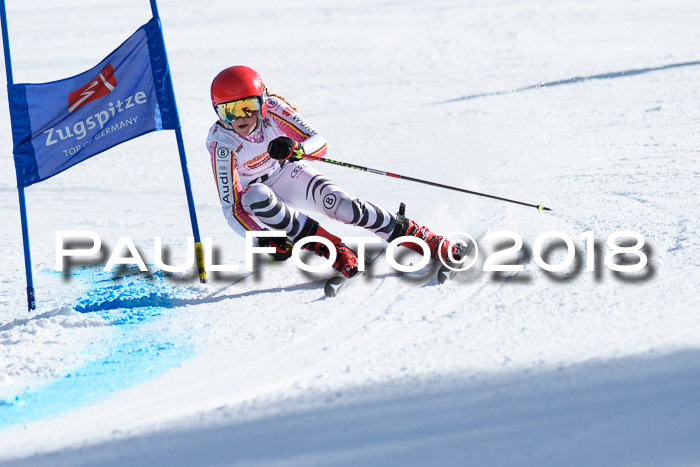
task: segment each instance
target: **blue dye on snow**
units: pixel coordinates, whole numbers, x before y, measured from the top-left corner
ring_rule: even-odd
[[[164,332],[158,322],[166,323],[170,314],[175,313],[171,300],[177,303],[182,292],[156,275],[145,279],[137,274],[108,281],[109,285],[89,290],[78,299],[74,310],[100,317],[113,325],[108,327],[110,335],[104,339],[104,343],[92,343],[84,351],[96,358],[61,378],[34,390],[30,389],[9,400],[0,399],[0,429],[58,415],[71,409],[92,404],[104,399],[113,393],[147,381],[176,367],[194,355],[193,346],[182,343],[183,337]],[[91,283],[104,282],[98,273],[90,272]]]

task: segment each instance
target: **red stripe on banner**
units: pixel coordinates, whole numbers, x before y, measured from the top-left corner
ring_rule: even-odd
[[[69,112],[73,112],[88,103],[103,97],[115,89],[117,83],[114,74],[114,69],[112,65],[108,63],[96,77],[86,84],[78,89],[68,94]]]

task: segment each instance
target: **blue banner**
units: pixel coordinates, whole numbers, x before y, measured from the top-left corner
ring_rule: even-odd
[[[42,181],[118,144],[152,131],[178,128],[179,124],[159,21],[154,18],[138,30],[119,47],[95,67],[74,77],[42,84],[14,84],[8,86],[8,90],[18,186],[23,187]]]

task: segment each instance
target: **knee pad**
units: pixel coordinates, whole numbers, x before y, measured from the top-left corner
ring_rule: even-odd
[[[332,190],[324,194],[322,198],[322,203],[325,214],[330,218],[347,224],[351,222],[353,218],[353,205],[355,201],[350,198],[343,190],[337,189],[339,190]]]
[[[241,202],[243,207],[248,213],[270,207],[276,203],[276,197],[273,191],[265,185],[261,183],[254,183],[245,188],[241,196]]]

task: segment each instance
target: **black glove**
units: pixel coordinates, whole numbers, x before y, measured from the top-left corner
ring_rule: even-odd
[[[297,161],[303,159],[304,150],[301,144],[286,136],[281,136],[270,142],[268,148],[268,153],[273,159],[280,160],[284,160]]]
[[[268,253],[270,257],[276,261],[284,261],[290,258],[292,254],[292,249],[294,245],[293,241],[287,237],[257,237],[258,246],[263,247],[274,247],[277,251],[274,253]]]

